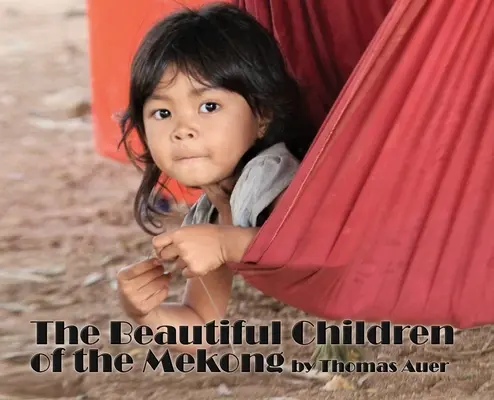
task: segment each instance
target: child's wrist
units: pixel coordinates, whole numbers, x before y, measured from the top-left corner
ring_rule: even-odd
[[[220,234],[220,240],[224,262],[229,262],[240,263],[247,249],[259,230],[258,228],[248,228],[229,226],[219,226]]]
[[[232,225],[233,223],[230,209],[227,210],[223,212],[219,211],[219,223],[222,225]]]

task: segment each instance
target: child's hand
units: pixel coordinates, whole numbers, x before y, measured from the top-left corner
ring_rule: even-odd
[[[218,211],[220,216],[220,224],[232,224],[231,210],[230,201],[230,194],[233,189],[236,179],[232,177],[225,180],[219,183],[203,187],[204,192],[207,197]]]
[[[182,227],[176,231],[159,235],[153,238],[153,244],[157,258],[163,260],[170,261],[178,259],[177,266],[184,268],[182,274],[187,278],[198,276],[203,276],[212,271],[222,266],[226,261],[225,251],[223,244],[222,227],[211,224],[201,224]]]
[[[170,275],[164,275],[163,267],[159,264],[157,260],[147,260],[128,266],[120,270],[117,276],[118,287],[118,291],[122,305],[126,312],[133,317],[143,317],[147,315],[161,304],[165,300],[168,295],[168,290]]]

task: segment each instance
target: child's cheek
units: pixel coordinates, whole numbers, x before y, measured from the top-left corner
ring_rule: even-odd
[[[171,167],[171,157],[168,153],[167,149],[163,146],[156,145],[152,142],[148,142],[148,146],[150,150],[151,156],[154,162],[158,167],[162,171],[168,171]]]

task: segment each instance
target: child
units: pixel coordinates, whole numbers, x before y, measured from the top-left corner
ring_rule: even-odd
[[[228,262],[240,262],[247,248],[279,198],[290,182],[316,133],[306,120],[297,83],[289,74],[275,39],[254,18],[231,5],[221,3],[204,7],[198,11],[186,10],[176,13],[157,23],[143,40],[132,63],[129,104],[121,123],[125,148],[133,160],[144,164],[143,178],[137,193],[134,209],[137,222],[147,232],[158,235],[152,240],[156,258],[123,268],[118,275],[120,299],[125,310],[137,323],[155,327],[161,325],[201,325],[224,317],[230,296],[233,274],[224,264]],[[155,205],[157,183],[162,173],[187,186],[202,189],[204,193],[187,214],[181,228],[161,235],[147,226],[159,227],[152,215],[159,211]],[[174,263],[188,279],[183,302],[179,304],[163,303],[168,294],[169,274],[163,274],[162,261]],[[129,134],[135,129],[144,151],[137,157],[130,151]]]

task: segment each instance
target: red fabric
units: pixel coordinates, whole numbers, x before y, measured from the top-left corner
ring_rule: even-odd
[[[494,322],[494,241],[492,231],[494,224],[494,107],[494,1],[460,0],[452,2],[417,0],[397,0],[376,34],[331,110],[297,175],[244,257],[243,263],[232,265],[248,282],[270,296],[314,315],[329,319],[391,320],[396,323],[449,324],[466,328]],[[367,12],[340,0],[307,2],[301,1],[271,2],[269,14],[275,31],[290,55],[295,69],[310,80],[315,56],[306,46],[311,40],[305,27],[307,14],[321,17],[332,9],[334,13],[312,30],[319,33],[316,48],[324,53],[312,78],[320,98],[338,88],[358,56],[359,46],[352,47],[350,37],[364,31],[371,35],[372,28],[349,27],[343,15]],[[268,13],[258,7],[260,0],[243,0],[244,6],[262,20]],[[376,16],[386,14],[375,2],[358,2],[359,6],[372,3]],[[301,5],[322,7],[300,12]],[[369,21],[362,16],[353,21]],[[345,45],[350,55],[345,58]]]
[[[318,126],[322,124],[337,97],[395,0],[374,0],[370,1],[354,0],[247,0],[232,0],[234,4],[250,13],[270,31],[275,35],[293,73],[307,93],[307,99],[314,123]]]

